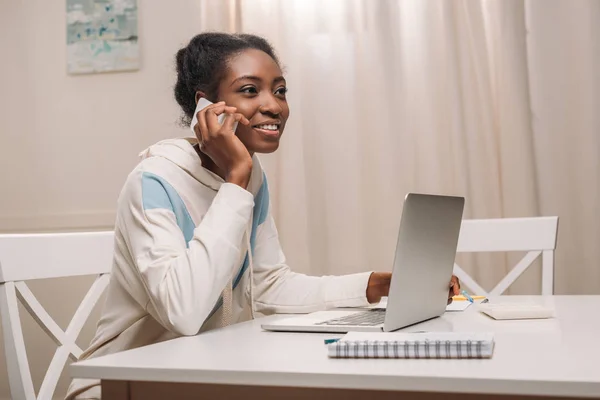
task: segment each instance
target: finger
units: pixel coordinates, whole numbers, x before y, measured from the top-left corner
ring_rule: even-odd
[[[245,125],[249,125],[249,121],[246,117],[239,113],[231,113],[233,114],[228,114],[223,122],[223,127],[224,129],[233,131],[235,122],[240,122]]]
[[[224,113],[229,114],[233,114],[238,109],[234,107],[225,106],[223,102],[221,105],[207,109],[207,121],[209,132],[212,135],[217,133],[221,129],[221,125],[219,121],[218,115],[219,116]]]
[[[250,125],[250,121],[244,116],[241,114],[238,113],[235,115],[240,117],[237,119],[236,120],[244,125]]]
[[[223,129],[229,132],[230,131],[234,131],[234,122],[239,121],[240,117],[238,117],[242,114],[235,114],[227,113],[226,116],[222,126]]]
[[[226,106],[225,102],[222,101],[217,103],[211,104],[203,109],[202,111],[206,112],[204,113],[211,111],[217,113],[218,115],[225,106],[226,108]]]
[[[224,107],[225,106],[222,106],[219,108],[210,109],[206,110],[206,120],[208,129],[207,131],[209,136],[213,136],[214,135],[219,131],[220,127],[220,125],[218,121],[218,116],[221,112],[218,114],[214,111],[216,110],[221,111]]]
[[[219,103],[212,104],[202,109],[196,113],[197,123],[194,127],[194,129],[196,136],[200,143],[201,148],[203,144],[208,138],[209,133],[206,118],[206,112],[212,108],[221,107],[225,106],[225,102],[217,102]]]
[[[460,285],[458,282],[457,278],[454,276],[452,276],[451,279],[449,286],[450,288],[450,292],[455,294],[456,295],[460,293]]]
[[[448,294],[448,299],[451,300],[453,299],[451,298],[455,295],[454,288],[455,285],[454,282],[451,282]]]
[[[217,115],[219,115],[223,113],[233,113],[237,111],[237,108],[232,106],[227,106],[225,102],[221,102],[214,104],[207,107],[206,108],[207,111],[213,112]]]
[[[196,116],[198,121],[194,127],[194,131],[196,136],[200,143],[200,149],[202,149],[203,145],[208,139],[208,129],[206,121],[205,113],[206,109],[202,109],[204,110],[199,111]]]
[[[210,111],[215,113],[218,116],[224,113],[235,113],[237,110],[237,108],[232,106],[221,105],[210,109]]]
[[[452,281],[453,285],[451,286],[455,295],[459,295],[460,293],[460,284],[459,279],[455,276],[453,274],[452,278]]]

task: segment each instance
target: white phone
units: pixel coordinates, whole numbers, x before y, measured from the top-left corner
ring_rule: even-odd
[[[197,113],[200,111],[213,103],[208,100],[205,98],[200,98],[198,102],[195,110],[193,115],[190,127],[191,131],[195,134],[194,127],[197,123],[198,122],[197,117]],[[226,114],[224,113],[218,116],[218,122],[223,125],[224,118],[225,120]],[[233,126],[233,131],[235,132],[237,128],[238,122],[236,121]]]

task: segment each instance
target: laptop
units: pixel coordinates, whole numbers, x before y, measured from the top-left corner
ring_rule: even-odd
[[[400,225],[389,293],[386,308],[371,308],[358,311],[338,309],[318,312],[275,320],[261,325],[264,330],[276,331],[345,333],[351,331],[394,331],[442,315],[446,310],[450,281],[453,269],[464,206],[464,197],[457,197],[409,193],[405,198]]]

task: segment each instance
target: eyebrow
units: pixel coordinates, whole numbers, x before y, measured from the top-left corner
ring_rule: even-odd
[[[262,82],[262,79],[256,76],[250,75],[246,75],[235,79],[232,83],[231,86],[232,86],[239,81],[244,80],[250,80],[260,82]],[[281,81],[285,82],[285,78],[282,76],[278,76],[280,77],[276,77],[273,81],[274,83],[281,82]]]

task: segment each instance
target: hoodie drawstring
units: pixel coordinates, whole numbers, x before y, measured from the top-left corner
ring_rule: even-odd
[[[233,318],[233,290],[232,285],[233,281],[232,277],[227,283],[222,292],[222,305],[221,320],[218,326],[223,327],[231,325]],[[244,232],[244,240],[247,247],[248,264],[249,274],[249,282],[250,310],[251,318],[255,320],[254,304],[253,281],[253,258],[250,238],[251,234],[252,221],[251,220]]]
[[[249,265],[248,264],[249,274],[249,284],[250,304],[251,318],[255,320],[254,302],[253,285],[254,287],[253,276],[253,258],[250,238],[250,234],[248,232],[250,228],[251,231],[251,223],[248,230],[248,227],[245,232],[246,240],[247,250]]]

